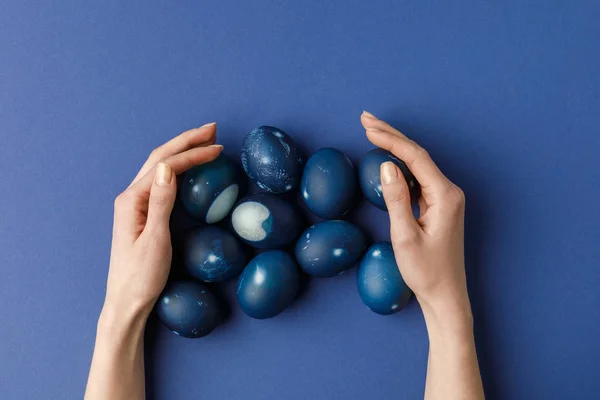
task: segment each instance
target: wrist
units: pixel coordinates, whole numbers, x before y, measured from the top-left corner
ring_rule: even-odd
[[[141,305],[135,306],[130,304],[125,306],[107,300],[104,304],[98,322],[98,334],[106,333],[112,336],[125,336],[139,333],[143,333],[151,308]]]
[[[441,296],[436,300],[428,299],[427,301],[418,297],[417,298],[421,306],[428,331],[430,335],[459,334],[468,334],[472,335],[473,329],[473,318],[469,299],[466,290],[464,294],[452,296]]]

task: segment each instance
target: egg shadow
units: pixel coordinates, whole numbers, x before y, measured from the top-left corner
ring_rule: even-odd
[[[215,296],[218,302],[221,313],[221,321],[219,325],[225,325],[230,321],[233,314],[233,310],[232,301],[228,298],[230,297],[229,292],[231,292],[231,287],[232,281],[227,282],[207,283],[207,285],[210,289],[211,293]],[[237,276],[236,278],[232,279],[233,281],[237,280]]]
[[[311,285],[310,286],[311,281],[311,277],[304,273],[298,268],[299,272],[299,279],[298,290],[293,303],[292,306],[302,304],[307,298]]]
[[[155,350],[158,344],[157,341],[157,334],[159,327],[159,322],[154,310],[150,315],[146,324],[144,335],[144,357],[145,379],[146,400],[153,400],[157,399],[157,387],[156,382],[160,382],[159,369],[154,357]]]
[[[485,279],[483,267],[485,260],[482,250],[485,240],[486,224],[485,226],[487,212],[485,203],[478,196],[477,191],[462,185],[467,197],[467,203],[465,221],[465,252],[467,283],[474,319],[474,329],[479,365],[487,399],[498,399],[505,398],[495,379],[498,374],[496,361],[498,358],[496,354],[498,350],[495,346],[493,340],[493,330],[490,325],[489,316],[486,310],[486,294],[482,284]]]
[[[494,209],[492,201],[486,198],[481,190],[481,183],[477,182],[473,175],[474,165],[466,165],[456,162],[455,154],[440,151],[435,139],[440,135],[434,129],[428,129],[430,122],[423,120],[405,120],[390,118],[391,126],[401,127],[403,132],[410,137],[417,138],[419,143],[428,150],[442,171],[464,190],[466,197],[465,224],[465,265],[468,289],[474,320],[474,329],[477,352],[481,375],[487,399],[505,399],[507,395],[495,378],[499,375],[497,354],[498,350],[494,345],[492,320],[486,306],[487,294],[484,287],[486,258],[484,252],[484,247],[487,242],[488,234],[490,228],[487,222],[491,219]],[[462,135],[457,129],[453,129],[452,142],[452,148],[472,149],[472,145],[467,142],[461,142],[466,135]],[[457,124],[451,121],[444,125],[451,127]],[[402,110],[396,115],[406,115],[406,111]],[[444,123],[438,120],[435,125]]]

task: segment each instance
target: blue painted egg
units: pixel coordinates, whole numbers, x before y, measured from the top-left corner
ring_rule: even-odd
[[[197,338],[208,335],[211,332],[218,326],[222,319],[222,315],[220,306],[216,298],[208,289],[205,285],[198,282],[186,281],[177,281],[169,284],[163,292],[156,305],[156,309],[158,317],[165,326],[178,335],[189,338]]]
[[[297,238],[302,228],[301,216],[293,206],[275,195],[267,193],[260,193],[243,198],[234,208],[231,219],[233,230],[243,241],[256,248],[276,248],[285,246]]]
[[[185,173],[181,181],[180,194],[183,204],[188,214],[197,220],[210,224],[220,221],[227,216],[237,199],[239,191],[239,184],[235,165],[226,155],[221,154],[218,158],[208,163],[193,167]]]
[[[270,318],[278,314],[291,304],[297,295],[299,284],[299,273],[294,259],[287,253],[277,250],[273,250],[259,254],[246,266],[239,279],[237,291],[237,297],[240,307],[248,316],[258,319]]]
[[[358,188],[356,172],[351,160],[343,153],[333,148],[322,148],[310,157],[305,166],[301,182],[301,189],[302,197],[308,209],[318,216],[325,219],[333,219],[341,217],[349,211],[353,205]]]
[[[300,237],[295,248],[295,256],[302,270],[309,275],[317,277],[330,277],[346,271],[358,262],[366,249],[366,238],[362,230],[350,222],[338,220],[319,222],[306,229]]]
[[[380,167],[382,163],[390,161],[397,165],[402,172],[406,180],[413,200],[416,198],[418,191],[418,184],[415,178],[404,162],[391,153],[383,149],[377,148],[368,152],[363,158],[360,163],[359,170],[359,182],[364,196],[375,206],[386,212],[387,209],[383,195],[380,177]]]
[[[303,160],[293,140],[284,132],[278,128],[267,126],[261,126],[251,131],[245,138],[242,146],[241,157],[243,168],[252,181],[262,189],[276,194],[287,192],[297,187],[301,177]]]
[[[403,308],[408,302],[413,292],[408,288],[403,279],[398,268],[391,243],[387,242],[378,242],[370,246],[359,265],[357,276],[357,284],[358,292],[364,304],[374,312],[383,315],[393,314]]]
[[[247,261],[245,250],[243,246],[235,236],[229,232],[216,226],[208,226],[194,229],[187,234],[183,243],[183,265],[187,272],[193,277],[200,280],[208,282],[226,281],[235,277],[242,271]]]

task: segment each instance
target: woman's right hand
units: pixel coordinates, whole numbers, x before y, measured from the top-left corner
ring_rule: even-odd
[[[369,140],[375,145],[391,152],[405,162],[421,186],[421,195],[419,199],[420,217],[415,219],[411,207],[411,200],[408,187],[403,175],[396,165],[391,162],[384,163],[381,167],[382,190],[389,213],[391,226],[391,239],[397,262],[404,280],[413,291],[425,313],[425,317],[438,319],[454,316],[470,320],[471,314],[466,285],[464,254],[464,222],[465,198],[462,190],[445,177],[424,149],[388,124],[369,113],[363,112],[361,119]]]

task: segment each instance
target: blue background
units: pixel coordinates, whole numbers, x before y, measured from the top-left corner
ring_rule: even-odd
[[[600,147],[600,3],[596,1],[272,1],[82,1],[27,2],[4,0],[0,5],[0,180],[1,184],[0,255],[0,396],[4,399],[81,399],[92,351],[97,317],[102,303],[110,249],[113,198],[132,180],[150,150],[181,131],[216,119],[221,142],[229,154],[238,155],[242,137],[257,124],[279,125],[310,151],[334,145],[357,161],[369,146],[358,119],[363,108],[387,120],[424,145],[443,169],[467,194],[467,262],[481,366],[489,399],[592,399],[599,393],[600,335],[600,169],[597,165]],[[286,313],[267,321],[250,320],[235,306],[228,322],[203,340],[184,340],[152,322],[148,334],[149,399],[416,399],[423,395],[428,339],[417,302],[393,317],[380,317],[366,310],[356,293],[354,272],[333,279],[313,281],[304,295]],[[355,216],[375,239],[388,238],[387,214],[366,205]],[[233,285],[224,288],[231,301]]]

